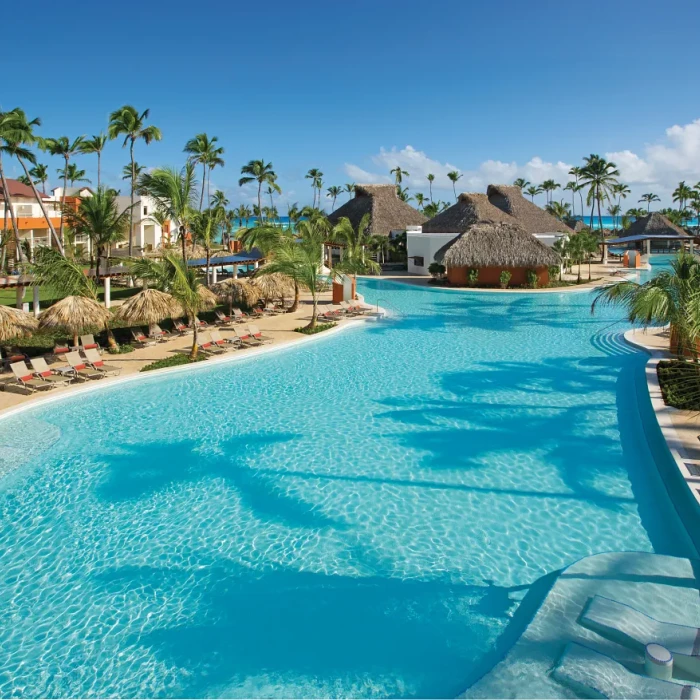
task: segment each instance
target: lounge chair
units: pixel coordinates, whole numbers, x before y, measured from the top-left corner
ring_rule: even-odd
[[[285,313],[285,309],[283,308],[279,308],[271,304],[266,304],[266,305],[263,310],[266,313],[272,314],[276,314]]]
[[[210,333],[211,340],[214,345],[225,350],[229,350],[234,349],[234,346],[240,346],[240,340],[238,337],[232,338],[226,338],[222,337],[218,330],[214,329]]]
[[[101,353],[101,348],[94,338],[92,334],[80,336],[80,349],[83,350],[94,349]]]
[[[218,325],[229,325],[233,323],[235,319],[231,318],[232,317],[225,315],[221,310],[216,310],[215,313],[216,318],[215,323]]]
[[[333,322],[337,321],[339,316],[338,312],[334,311],[327,306],[317,307],[317,318],[327,322]]]
[[[195,323],[199,329],[204,329],[209,327],[209,324],[206,322],[201,320],[197,317],[195,317]]]
[[[233,320],[237,323],[242,323],[246,321],[249,316],[237,308],[233,308]]]
[[[643,654],[647,643],[657,643],[668,649],[674,656],[674,666],[700,679],[700,629],[666,622],[660,622],[625,604],[601,596],[596,595],[591,600],[581,616],[580,623],[604,637]]]
[[[32,371],[29,369],[24,361],[20,361],[11,363],[10,367],[18,383],[30,392],[52,388],[55,384],[46,382],[42,379],[35,377]]]
[[[619,698],[680,699],[700,698],[700,690],[690,685],[660,680],[634,673],[610,657],[584,646],[569,642],[552,674],[556,680],[567,686],[577,695],[592,698]]]
[[[88,367],[87,368],[86,361],[81,358],[79,352],[75,351],[66,354],[66,359],[72,369],[75,376],[85,380],[89,379],[94,380],[99,379],[105,376],[104,373]]]
[[[105,364],[99,354],[94,350],[86,350],[84,352],[88,365],[97,371],[107,375],[118,375],[121,371],[122,368],[118,366]]]
[[[134,341],[139,347],[144,347],[156,345],[157,341],[146,336],[141,329],[132,329],[131,333]]]
[[[176,331],[181,335],[185,335],[192,332],[192,328],[191,328],[180,320],[176,318],[173,322],[173,326]]]
[[[171,334],[169,332],[165,331],[157,324],[153,324],[149,329],[149,337],[156,340],[160,342],[164,342],[168,340]]]
[[[210,333],[207,332],[202,334],[199,339],[199,346],[202,351],[206,354],[221,354],[227,351],[226,349],[215,344],[212,339]]]
[[[341,310],[342,308],[346,315],[350,316],[354,316],[359,315],[360,312],[356,309],[353,305],[346,301],[342,301],[340,304]]]
[[[33,371],[36,376],[46,382],[56,385],[67,385],[71,383],[72,378],[63,373],[63,370],[71,368],[67,365],[59,368],[52,369],[47,365],[46,360],[42,357],[35,357],[30,360]]]
[[[259,307],[252,307],[250,310],[250,314],[248,315],[255,317],[261,317],[265,315],[265,313],[263,309]]]
[[[67,345],[56,345],[53,349],[52,354],[57,357],[61,355],[65,355],[67,353],[71,351],[71,347]]]
[[[254,324],[248,324],[248,330],[251,336],[257,340],[261,341],[263,343],[268,342],[272,342],[274,339],[271,337],[263,335],[258,326]]]
[[[236,327],[234,331],[236,335],[240,340],[241,346],[248,347],[262,345],[262,341],[254,338],[251,336],[249,331]]]

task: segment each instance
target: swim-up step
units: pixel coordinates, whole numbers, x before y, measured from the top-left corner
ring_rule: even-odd
[[[620,698],[696,700],[700,697],[700,690],[691,685],[659,680],[631,672],[624,666],[608,656],[576,643],[569,643],[554,670],[553,674],[557,681],[567,686],[579,696],[591,698]]]

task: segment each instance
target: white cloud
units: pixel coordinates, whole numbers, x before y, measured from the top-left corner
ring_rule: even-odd
[[[387,182],[391,182],[391,179],[387,176],[371,173],[353,164],[345,163],[344,168],[346,174],[350,177],[352,181],[365,184],[374,184]]]

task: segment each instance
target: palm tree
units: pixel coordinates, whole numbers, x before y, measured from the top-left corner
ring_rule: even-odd
[[[191,225],[193,238],[193,243],[200,243],[205,249],[205,257],[206,261],[205,270],[205,278],[208,286],[211,282],[210,268],[211,250],[214,236],[218,227],[222,224],[225,211],[224,207],[218,208],[210,208],[201,212],[197,212],[193,217]]]
[[[33,132],[33,127],[41,124],[38,118],[29,120],[23,110],[16,108],[9,112],[0,114],[0,178],[5,188],[6,186],[1,158],[4,151],[17,159],[30,181],[30,185],[58,249],[63,253],[63,245],[48,215],[43,199],[38,192],[27,168],[27,163],[36,164],[36,157],[25,147],[38,141]],[[6,206],[4,227],[7,231],[7,212],[9,208],[12,219],[16,238],[18,241],[18,234],[12,209]]]
[[[554,201],[550,203],[545,206],[545,210],[557,218],[558,220],[563,221],[570,216],[570,208],[567,202],[566,205],[563,201],[559,202]]]
[[[244,229],[238,232],[238,238],[245,249],[250,250],[255,247],[260,251],[263,257],[268,258],[273,256],[276,249],[283,238],[293,238],[291,231],[288,229],[286,230],[277,225],[271,224],[268,222],[256,222],[255,226]]]
[[[320,199],[323,173],[318,168],[311,168],[304,177],[311,180],[313,195],[313,200],[312,207],[320,206]],[[316,195],[318,191],[318,205],[316,201]]]
[[[289,229],[293,230],[297,223],[300,219],[302,215],[301,211],[298,206],[298,202],[293,202],[295,203],[288,204],[288,209]]]
[[[617,183],[612,186],[612,194],[617,196],[617,203],[621,210],[621,204],[622,200],[627,198],[627,197],[631,192],[630,188],[626,184],[622,183]]]
[[[426,199],[425,195],[419,192],[414,195],[414,198],[418,206],[422,208],[425,206],[427,200]]]
[[[143,140],[147,146],[153,141],[160,141],[162,137],[160,129],[152,125],[145,125],[149,115],[149,108],[140,113],[131,105],[125,105],[110,114],[109,118],[108,135],[111,140],[124,136],[123,147],[129,144],[130,150],[131,174],[131,192],[130,225],[128,241],[128,254],[131,258],[133,247],[133,221],[134,197],[137,178],[135,168],[134,147],[137,140]]]
[[[48,166],[44,164],[38,164],[29,170],[30,180],[33,182],[41,182],[42,186],[42,192],[45,193],[48,180]]]
[[[621,206],[618,204],[614,204],[607,208],[608,214],[612,217],[613,221],[613,228],[617,230],[617,218],[621,212]]]
[[[620,174],[615,164],[595,154],[592,154],[584,159],[585,164],[580,173],[581,183],[588,188],[587,204],[591,205],[590,227],[593,231],[593,219],[596,202],[598,212],[599,228],[602,232],[602,222],[601,205],[603,201],[611,196],[613,186],[618,184],[617,178]]]
[[[681,212],[685,209],[685,205],[688,199],[692,198],[692,188],[686,185],[685,181],[681,181],[676,189],[672,192],[673,201],[678,202],[679,206],[678,211]]]
[[[51,155],[64,157],[63,180],[63,190],[61,200],[61,214],[59,232],[59,237],[62,246],[63,240],[63,234],[66,192],[68,177],[68,166],[71,157],[80,152],[84,140],[84,136],[79,136],[71,142],[67,136],[63,136],[56,138],[39,138],[39,147]]]
[[[602,290],[593,302],[592,311],[599,305],[620,305],[626,308],[629,321],[633,323],[641,323],[645,328],[652,324],[657,325],[671,325],[671,336],[675,345],[671,350],[683,355],[689,352],[697,358],[697,342],[700,335],[700,264],[695,256],[681,252],[671,264],[672,270],[662,271],[650,280],[642,284],[632,281],[624,280]]]
[[[429,194],[431,203],[433,202],[432,187],[432,183],[433,183],[435,179],[435,175],[431,173],[427,173],[427,179],[429,183]]]
[[[81,148],[81,152],[85,154],[97,154],[97,188],[99,189],[101,185],[101,158],[102,152],[109,138],[101,132],[99,135],[95,135],[91,138],[84,141]]]
[[[133,166],[130,164],[125,165],[122,169],[122,180],[130,180],[132,176],[132,172],[136,176],[137,180],[146,169],[146,167],[134,162]]]
[[[91,249],[96,251],[95,279],[99,281],[100,261],[105,255],[105,250],[124,239],[129,225],[129,212],[128,208],[120,213],[118,203],[115,195],[101,186],[92,196],[81,199],[77,209],[70,208],[66,214],[67,224],[75,234],[87,236],[91,242]]]
[[[525,193],[529,196],[531,196],[531,200],[534,204],[534,196],[535,196],[541,193],[542,191],[541,187],[532,185],[530,185],[525,191]]]
[[[647,203],[647,215],[650,211],[650,204],[653,202],[659,202],[660,198],[656,194],[652,193],[644,193],[638,201]]]
[[[347,217],[340,217],[331,234],[333,240],[344,244],[344,252],[342,260],[335,266],[336,272],[351,274],[356,278],[357,274],[377,273],[381,272],[381,266],[370,258],[368,254],[368,249],[371,244],[372,238],[369,231],[371,216],[367,212],[359,222],[357,228],[353,228],[352,224]]]
[[[552,179],[548,179],[543,182],[540,189],[548,195],[548,201],[551,205],[552,199],[552,194],[555,190],[560,188],[561,186]]]
[[[569,181],[563,190],[567,190],[571,191],[572,203],[571,202],[572,210],[572,214],[575,218],[575,200],[574,195],[577,190],[578,192],[578,184],[574,181]]]
[[[399,199],[404,202],[409,202],[413,200],[413,196],[409,196],[408,191],[409,191],[408,187],[402,188],[400,186],[396,186],[396,192]]]
[[[575,235],[581,238],[580,245],[582,251],[588,263],[588,273],[589,271],[588,281],[591,282],[591,257],[599,252],[599,238],[591,231],[583,231]]]
[[[328,196],[332,197],[332,210],[335,210],[335,203],[337,198],[343,191],[341,187],[337,186],[330,186],[327,190]]]
[[[390,174],[395,176],[395,182],[396,185],[399,190],[402,183],[403,176],[409,177],[410,173],[404,170],[400,166],[396,166],[396,167],[390,170]]]
[[[244,176],[239,179],[239,186],[256,181],[258,185],[258,193],[257,197],[258,203],[258,217],[262,210],[261,194],[263,184],[268,184],[274,187],[279,187],[276,183],[277,176],[273,169],[272,162],[267,163],[263,160],[252,160],[241,168],[241,174]]]
[[[521,192],[531,183],[523,178],[517,178],[513,183],[514,186],[518,187],[521,191]]]
[[[75,163],[71,163],[64,168],[58,169],[57,172],[59,176],[69,183],[71,187],[77,182],[85,182],[90,183],[90,180],[85,177],[87,171],[78,169],[77,165]]]
[[[452,182],[453,186],[453,190],[455,198],[455,201],[457,201],[456,188],[456,182],[464,176],[457,171],[452,171],[447,173],[448,179]]]
[[[215,136],[210,139],[206,133],[200,133],[186,143],[183,151],[189,155],[189,159],[194,163],[202,166],[202,187],[199,206],[199,210],[202,210],[205,186],[207,179],[207,168],[212,169],[218,165],[224,166],[224,162],[221,157],[224,152],[224,148],[216,145],[219,138]]]
[[[29,267],[36,283],[44,285],[63,298],[66,307],[70,309],[70,300],[77,297],[84,299],[83,306],[93,317],[100,318],[107,333],[108,343],[113,349],[118,347],[109,325],[111,314],[100,304],[96,282],[84,272],[82,264],[78,261],[66,257],[56,250],[46,247],[36,249],[34,263]],[[73,334],[73,344],[78,345],[78,331],[93,325],[90,319],[82,318],[83,314],[77,313],[78,318],[71,319],[67,314],[66,323],[60,324],[66,326]],[[40,318],[40,324],[47,325],[47,320]],[[76,311],[80,312],[80,304],[76,304]],[[55,313],[47,317],[54,320]],[[55,307],[50,307],[44,314],[49,312]]]
[[[180,233],[183,260],[187,259],[185,234],[191,230],[191,225],[196,209],[196,188],[198,184],[195,175],[195,165],[189,160],[181,170],[170,168],[160,168],[141,175],[138,185],[140,191],[154,199],[156,209],[166,214],[168,219],[178,224],[181,228]]]
[[[582,167],[578,166],[574,166],[569,170],[568,175],[573,176],[576,184],[576,188],[574,191],[578,192],[580,196],[581,212],[581,216],[583,220],[584,214],[584,209],[582,191],[583,187],[579,182],[582,171]]]
[[[355,184],[353,183],[346,183],[343,188],[343,191],[347,193],[349,195],[354,195],[355,189]]]

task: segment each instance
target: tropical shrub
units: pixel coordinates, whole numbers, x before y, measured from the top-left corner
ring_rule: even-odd
[[[295,329],[296,332],[301,333],[308,335],[311,335],[334,328],[337,324],[332,322],[330,323],[318,324],[311,328],[307,326],[303,327],[299,327]]]
[[[468,271],[468,282],[470,286],[474,286],[478,283],[479,269],[473,268]]]
[[[125,354],[133,352],[135,349],[132,344],[125,343],[119,345],[116,348],[112,347],[107,348],[110,354]]]
[[[695,363],[677,360],[659,362],[657,366],[657,373],[662,394],[665,404],[679,409],[700,410],[700,367]]]
[[[438,277],[444,275],[446,271],[445,266],[441,264],[436,262],[432,262],[428,268],[429,273],[434,277]]]
[[[505,289],[507,288],[512,276],[511,272],[507,270],[501,271],[499,279],[501,288]]]
[[[206,355],[199,353],[194,360],[187,354],[183,353],[170,356],[153,362],[143,367],[140,371],[143,372],[159,369],[189,364],[193,362],[199,362],[207,359]]]
[[[561,268],[557,265],[552,265],[548,267],[548,270],[550,281],[555,281],[559,280],[561,272]]]
[[[526,273],[526,280],[528,288],[537,288],[538,284],[538,278],[537,274],[535,270],[529,269]]]

